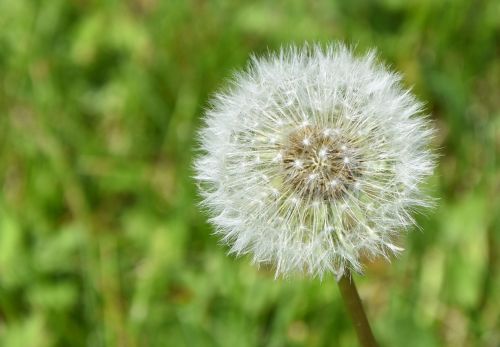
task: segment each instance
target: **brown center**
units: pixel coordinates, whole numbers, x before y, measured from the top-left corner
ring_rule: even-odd
[[[306,199],[316,200],[320,199],[327,201],[337,199],[346,193],[350,186],[355,183],[356,178],[360,176],[360,163],[354,154],[354,149],[349,144],[347,138],[334,129],[328,129],[307,125],[299,128],[291,132],[284,143],[282,150],[282,161],[284,173],[284,184],[290,187],[294,193]]]

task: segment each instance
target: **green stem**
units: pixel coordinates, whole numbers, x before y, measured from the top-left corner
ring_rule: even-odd
[[[361,346],[364,347],[377,347],[378,345],[372,332],[365,312],[353,279],[349,270],[345,270],[344,274],[338,282],[340,290],[345,306],[351,317]]]

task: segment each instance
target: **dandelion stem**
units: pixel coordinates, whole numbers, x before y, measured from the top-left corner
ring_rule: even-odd
[[[361,301],[353,279],[349,270],[346,270],[338,283],[345,306],[351,317],[361,346],[364,347],[377,347],[378,345],[373,334]]]

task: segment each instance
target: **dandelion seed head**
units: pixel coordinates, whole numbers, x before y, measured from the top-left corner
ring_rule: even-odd
[[[278,276],[301,271],[321,278],[326,272],[341,276],[346,267],[358,272],[362,270],[361,258],[400,252],[393,239],[414,222],[411,214],[416,208],[429,206],[429,200],[420,188],[421,182],[433,172],[434,158],[428,147],[433,131],[421,110],[421,105],[410,92],[401,86],[400,77],[377,62],[373,53],[357,58],[346,46],[338,44],[322,48],[318,46],[288,47],[266,57],[253,59],[246,71],[237,75],[228,91],[217,94],[205,116],[205,125],[199,134],[202,154],[198,157],[195,164],[204,204],[213,216],[211,220],[219,234],[235,254],[251,254],[255,263],[272,263]]]

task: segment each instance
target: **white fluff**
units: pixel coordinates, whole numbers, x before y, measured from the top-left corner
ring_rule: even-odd
[[[346,266],[358,272],[362,270],[361,258],[394,253],[402,250],[392,243],[395,236],[414,222],[410,213],[417,207],[430,205],[419,189],[419,183],[433,172],[434,158],[428,147],[433,131],[421,111],[421,105],[410,92],[401,86],[399,76],[377,63],[373,51],[362,57],[356,57],[343,45],[337,44],[322,48],[318,46],[290,47],[263,58],[253,58],[246,71],[237,75],[228,91],[217,94],[205,116],[205,125],[199,134],[202,154],[197,158],[195,165],[203,197],[203,203],[214,217],[210,219],[217,232],[235,254],[251,254],[256,264],[274,264],[277,275],[298,271],[321,277],[328,272],[340,277]]]

